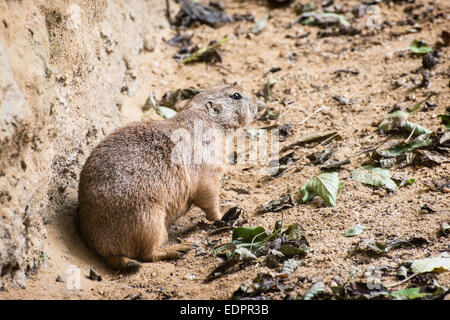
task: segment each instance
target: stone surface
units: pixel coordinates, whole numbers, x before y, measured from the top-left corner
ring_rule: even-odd
[[[69,5],[63,0],[47,1],[12,1],[0,0],[0,269],[0,274],[6,276],[11,275],[19,286],[25,286],[24,275],[38,268],[42,238],[45,234],[45,224],[61,214],[73,214],[77,204],[77,189],[79,173],[86,157],[98,141],[124,123],[124,118],[119,107],[126,96],[133,95],[139,85],[140,52],[144,52],[145,38],[153,37],[160,26],[166,26],[164,2],[144,1],[71,1]]]

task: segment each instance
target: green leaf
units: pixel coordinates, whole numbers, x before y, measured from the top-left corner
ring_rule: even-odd
[[[364,231],[366,227],[358,223],[353,227],[349,229],[347,229],[344,233],[345,236],[350,237],[356,236],[360,234]]]
[[[424,134],[428,134],[432,133],[432,131],[418,124],[408,121],[406,121],[404,128],[407,132],[413,132],[414,137],[415,136],[418,136]]]
[[[408,178],[410,179],[405,179],[402,181],[401,182],[399,185],[399,187],[401,187],[407,185],[407,184],[412,185],[415,181],[415,179],[413,178]]]
[[[214,44],[207,47],[205,47],[201,48],[194,53],[188,57],[182,60],[183,63],[187,63],[192,62],[196,60],[205,53],[213,49],[215,49],[219,47],[230,39],[228,37],[227,38],[226,36],[225,38]]]
[[[323,282],[319,281],[319,282],[314,283],[304,296],[303,299],[304,300],[311,300],[317,296],[319,294],[325,291],[325,287]]]
[[[433,295],[430,293],[420,293],[420,288],[407,288],[409,289],[404,289],[393,292],[392,292],[388,295],[391,296],[395,298],[396,299],[402,300],[407,299],[413,299],[422,298],[429,295]]]
[[[237,240],[241,242],[242,243],[254,243],[266,240],[269,238],[270,234],[268,234],[264,228],[260,226],[256,227],[239,227],[234,229],[233,232],[232,237],[232,241],[236,241]]]
[[[256,22],[254,26],[250,31],[256,35],[260,34],[264,29],[265,28],[270,17],[269,13],[268,15],[267,13],[264,17],[257,21]]]
[[[428,258],[416,260],[413,260],[411,267],[411,270],[415,273],[439,272],[450,270],[450,256],[447,252],[440,255],[432,258]]]
[[[309,17],[307,18],[301,22],[304,25],[311,25],[316,23],[316,19],[313,17]]]
[[[390,148],[386,150],[380,151],[379,154],[384,157],[396,157],[407,153],[419,148],[430,146],[433,142],[432,137],[431,139],[431,134],[424,134],[419,136],[412,141],[408,143],[399,143]]]
[[[439,114],[441,115],[437,115],[441,118],[441,123],[444,125],[446,130],[450,130],[450,114]]]
[[[227,244],[220,245],[220,246],[215,248],[212,250],[213,254],[220,256],[224,256],[228,259],[230,259],[232,255],[232,251],[233,253],[235,249],[236,248],[234,244],[230,243],[225,243]]]
[[[42,265],[46,263],[47,263],[48,259],[47,261],[47,255],[43,252],[41,250],[40,254],[39,252],[38,265]]]
[[[425,54],[433,50],[427,43],[422,40],[414,40],[411,44],[409,48],[413,53],[418,54]]]
[[[300,190],[303,195],[302,202],[306,202],[316,195],[320,197],[328,203],[332,207],[336,206],[336,200],[338,192],[341,188],[343,184],[339,182],[338,172],[333,172],[331,173],[322,173],[316,176],[310,180],[306,182]]]
[[[352,173],[352,180],[356,181],[374,186],[379,187],[383,186],[391,190],[395,190],[396,186],[395,182],[391,179],[391,175],[389,170],[381,168],[370,166],[365,166],[355,169]]]
[[[299,239],[303,237],[304,235],[304,231],[297,223],[293,223],[295,224],[288,225],[281,233],[285,235],[289,240],[294,239]]]
[[[295,243],[291,244],[287,243],[288,244],[282,244],[279,249],[279,251],[283,253],[285,257],[292,257],[298,255],[306,255],[309,250],[310,249],[305,246],[307,245],[303,245],[297,246],[297,244]]]

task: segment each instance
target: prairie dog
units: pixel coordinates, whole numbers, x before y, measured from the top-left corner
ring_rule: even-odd
[[[137,270],[140,265],[136,260],[150,262],[165,259],[175,259],[181,256],[180,252],[188,251],[193,245],[188,243],[165,248],[162,247],[168,238],[166,226],[187,212],[193,204],[201,208],[209,221],[220,220],[222,216],[219,210],[219,191],[223,165],[222,159],[210,159],[219,148],[220,142],[215,132],[245,127],[256,116],[257,106],[255,97],[242,92],[240,88],[229,86],[215,86],[196,95],[181,112],[171,119],[160,121],[135,122],[117,130],[103,140],[90,154],[80,174],[79,193],[79,225],[82,236],[91,249],[100,255],[108,266],[114,269]],[[182,143],[181,140],[190,141],[191,144]],[[202,134],[212,130],[212,134]]]

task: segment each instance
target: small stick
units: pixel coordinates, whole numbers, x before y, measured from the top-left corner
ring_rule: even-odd
[[[401,281],[390,285],[386,285],[386,288],[391,288],[397,286],[406,282],[409,281],[409,280],[419,274],[417,273],[414,274],[407,278]]]
[[[414,127],[414,128],[411,132],[409,136],[405,141],[404,143],[407,143],[410,139],[414,133],[417,127]]]
[[[172,18],[171,20],[170,9],[170,5],[169,0],[164,1],[166,2],[166,14],[169,24],[172,25],[173,23]]]
[[[387,138],[379,143],[374,145],[374,146],[367,148],[361,151],[360,153],[356,154],[356,156],[360,155],[364,153],[366,153],[375,149],[383,145],[392,138],[390,137]]]
[[[324,107],[321,107],[313,112],[313,113],[309,115],[301,122],[298,124],[300,125],[307,121],[308,120],[317,113],[321,111],[323,109],[328,109],[330,108],[326,106],[322,106]]]

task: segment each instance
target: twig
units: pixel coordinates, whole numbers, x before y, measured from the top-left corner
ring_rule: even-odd
[[[223,66],[216,64],[212,64],[213,67],[218,67],[216,68],[221,69],[228,72],[229,73],[233,73],[233,71]]]
[[[172,18],[171,20],[170,9],[170,5],[169,0],[164,1],[166,2],[166,16],[170,25],[174,24],[173,23]]]
[[[390,285],[386,285],[385,287],[387,288],[391,288],[397,286],[406,282],[409,281],[409,280],[419,274],[417,273],[414,274],[401,281]]]
[[[406,139],[404,143],[407,143],[413,135],[417,127],[414,127],[407,139]]]
[[[233,229],[233,226],[229,225],[228,226],[220,227],[210,231],[209,234],[210,235],[214,235],[229,231]]]
[[[317,113],[319,112],[323,109],[328,109],[330,108],[326,106],[322,106],[324,107],[321,107],[313,112],[313,113],[308,116],[301,122],[298,124],[300,125],[307,121],[308,120]]]
[[[390,137],[387,138],[379,143],[374,145],[374,146],[367,148],[363,150],[359,153],[354,156],[356,156],[360,155],[364,153],[366,153],[375,149],[383,145],[392,138]]]
[[[335,133],[335,134],[326,139],[311,149],[312,150],[316,149],[318,146],[322,145],[340,135],[338,134],[340,133]]]

